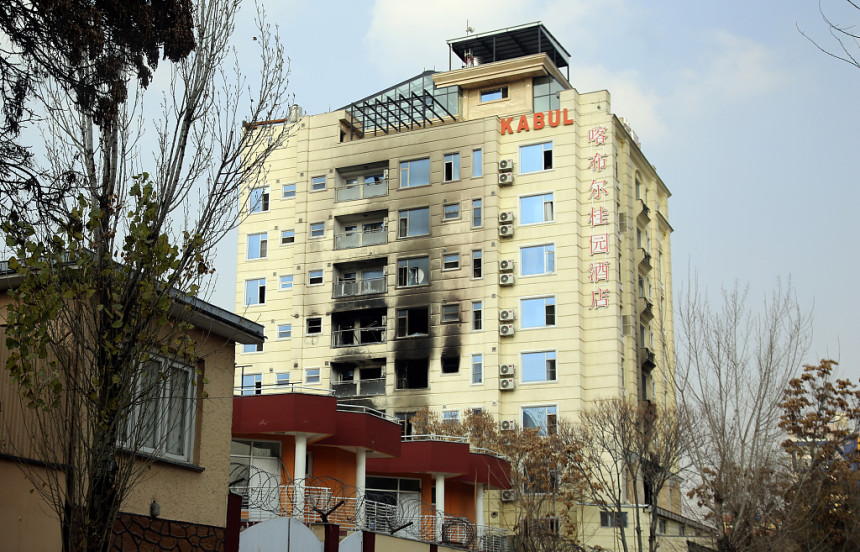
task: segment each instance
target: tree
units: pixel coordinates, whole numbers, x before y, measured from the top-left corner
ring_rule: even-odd
[[[43,162],[30,157],[31,167],[16,176],[7,170],[16,158],[3,155],[2,230],[7,245],[14,253],[8,265],[22,277],[6,316],[6,343],[10,353],[6,366],[20,390],[30,440],[22,450],[57,470],[23,470],[61,520],[64,550],[108,550],[111,530],[123,501],[152,458],[170,446],[170,435],[183,416],[160,418],[153,401],[165,400],[165,387],[176,385],[172,362],[191,363],[196,359],[188,328],[177,316],[189,296],[198,295],[212,273],[211,256],[216,243],[238,222],[242,182],[262,178],[266,156],[286,139],[279,127],[252,125],[240,130],[240,111],[248,121],[271,121],[286,109],[287,64],[276,33],[258,17],[258,37],[262,65],[258,90],[249,98],[236,61],[232,77],[226,68],[239,0],[144,2],[132,6],[118,0],[11,2],[0,8],[0,26],[15,55],[2,61],[4,94],[11,89],[29,113],[44,113],[40,126],[47,151]],[[140,141],[147,126],[145,93],[159,56],[170,58],[170,86],[162,102],[161,121],[155,125],[157,149],[150,166],[140,153]],[[190,409],[206,379],[194,376],[197,392],[174,398]],[[152,428],[157,419],[167,429],[159,435]],[[11,183],[23,177],[27,185],[17,190]]]
[[[513,529],[513,542],[515,550],[530,551],[580,551],[588,549],[583,545],[580,524],[584,482],[568,460],[572,452],[573,436],[570,426],[562,420],[549,427],[500,431],[498,422],[489,414],[471,412],[463,422],[442,421],[437,413],[425,409],[412,418],[413,430],[416,434],[448,435],[466,437],[473,446],[501,452],[508,458],[511,466],[509,511],[504,514]]]
[[[574,430],[574,446],[570,448],[572,456],[568,461],[585,483],[585,494],[588,501],[596,505],[613,521],[612,525],[617,528],[621,546],[626,552],[629,548],[626,530],[628,513],[632,513],[636,550],[645,550],[643,542],[643,524],[638,506],[625,512],[625,504],[648,504],[651,509],[648,526],[648,551],[653,552],[657,549],[657,517],[654,509],[660,494],[669,480],[680,475],[686,440],[685,424],[677,410],[626,399],[609,399],[601,402],[582,412],[579,423]]]
[[[857,550],[860,545],[860,528],[856,522],[860,511],[860,455],[858,451],[858,438],[860,434],[860,389],[849,380],[834,379],[835,361],[822,360],[818,366],[806,365],[801,377],[792,379],[784,393],[780,426],[789,436],[782,445],[792,462],[792,475],[785,484],[781,523],[778,530],[767,536],[779,546],[810,551],[840,551]]]
[[[809,344],[811,316],[801,310],[790,284],[779,283],[758,314],[748,307],[748,290],[735,287],[722,293],[722,303],[714,307],[695,285],[681,293],[677,319],[679,331],[675,368],[677,395],[689,423],[692,493],[717,535],[719,550],[742,550],[760,533],[772,527],[771,517],[779,501],[779,481],[785,477],[787,467],[779,447],[783,437],[778,427],[781,394]]]
[[[798,27],[799,32],[822,52],[829,56],[860,69],[860,51],[858,51],[858,43],[860,36],[855,29],[856,25],[838,23],[833,17],[828,15],[819,3],[819,11],[823,20],[826,25],[831,36],[838,46],[834,49],[827,48]],[[855,10],[854,16],[860,15],[860,5],[854,0],[845,0],[844,5],[847,9]]]

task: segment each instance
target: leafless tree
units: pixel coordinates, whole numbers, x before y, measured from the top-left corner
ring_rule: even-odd
[[[741,550],[759,532],[767,529],[778,493],[773,486],[784,474],[786,466],[779,447],[784,435],[778,427],[780,413],[779,402],[789,380],[801,364],[801,358],[810,343],[811,315],[801,309],[791,284],[779,283],[759,308],[750,303],[748,289],[737,286],[723,291],[721,301],[714,306],[695,283],[680,293],[676,320],[677,349],[675,372],[678,401],[687,416],[693,494],[716,533],[720,550]]]
[[[831,14],[830,16],[819,1],[819,11],[828,31],[836,45],[833,49],[813,38],[805,31],[798,26],[798,31],[817,48],[825,54],[860,69],[860,34],[856,29],[856,23],[840,23]],[[844,7],[852,11],[852,16],[860,18],[860,5],[854,0],[844,0]]]
[[[125,498],[152,458],[170,451],[186,410],[205,398],[203,375],[174,370],[175,364],[194,366],[197,359],[189,325],[175,315],[209,280],[213,247],[238,223],[242,183],[256,181],[263,175],[266,156],[286,138],[277,126],[242,126],[241,121],[268,121],[283,115],[288,108],[286,59],[275,32],[260,19],[256,43],[260,48],[261,70],[252,94],[230,44],[240,0],[204,0],[184,3],[193,18],[193,49],[171,58],[169,87],[163,96],[160,120],[153,122],[145,109],[148,79],[141,79],[138,55],[128,55],[123,28],[114,26],[92,30],[110,55],[95,60],[85,51],[75,57],[54,50],[58,66],[39,73],[32,111],[42,113],[46,155],[29,174],[27,188],[3,187],[2,233],[13,254],[9,266],[23,278],[4,320],[10,353],[6,366],[20,392],[30,442],[17,444],[21,453],[58,469],[25,471],[62,522],[64,550],[107,550],[114,520]],[[156,150],[150,162],[141,151],[145,129],[156,129]],[[42,4],[16,2],[41,17]],[[21,49],[23,63],[42,63]],[[41,47],[58,48],[50,40]]]

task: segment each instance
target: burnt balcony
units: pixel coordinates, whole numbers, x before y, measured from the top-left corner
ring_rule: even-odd
[[[332,383],[332,390],[335,396],[339,398],[345,398],[369,396],[384,395],[386,391],[386,378],[376,378],[374,379],[347,381],[343,381]]]
[[[331,388],[334,395],[339,398],[349,398],[384,395],[386,391],[386,379],[384,375],[385,358],[367,361],[351,362],[331,362],[331,369],[332,377]]]
[[[374,308],[376,309],[357,310],[332,314],[332,348],[353,347],[385,343],[387,330],[385,316],[386,308]]]
[[[358,277],[351,279],[343,279],[338,281],[333,284],[333,298],[338,298],[368,295],[384,293],[387,291],[387,279],[383,276],[378,277],[364,278]]]
[[[387,230],[381,221],[375,225],[367,225],[361,230],[354,228],[348,229],[341,234],[335,235],[335,249],[338,250],[356,248],[374,245],[379,245],[387,243]]]

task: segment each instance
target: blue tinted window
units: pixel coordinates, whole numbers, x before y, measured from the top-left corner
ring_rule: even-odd
[[[527,383],[530,382],[543,382],[556,380],[556,351],[541,351],[537,352],[522,353],[522,381]]]
[[[554,246],[550,244],[521,248],[521,274],[524,276],[550,273],[554,272]]]
[[[555,297],[539,297],[541,298],[521,299],[521,327],[525,329],[551,326],[555,325]]]
[[[473,151],[472,168],[472,177],[481,177],[483,173],[482,149],[477,149]]]
[[[430,181],[430,162],[429,158],[400,162],[400,187],[405,188],[418,186],[429,185]]]
[[[520,173],[527,173],[553,169],[553,146],[551,141],[545,143],[528,145],[520,147]]]
[[[530,224],[546,222],[550,222],[554,219],[553,198],[553,193],[523,197],[520,200],[520,217],[521,224]]]
[[[266,282],[264,278],[262,279],[246,280],[246,285],[245,304],[248,306],[252,305],[265,304],[265,296]]]

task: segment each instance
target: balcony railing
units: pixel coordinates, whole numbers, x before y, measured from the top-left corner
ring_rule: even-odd
[[[384,395],[386,391],[386,378],[375,378],[371,379],[336,382],[332,383],[332,390],[335,396],[340,398],[366,396]]]
[[[385,277],[375,278],[341,281],[333,283],[333,297],[336,298],[365,295],[383,293],[387,292],[387,284]]]
[[[378,245],[387,243],[387,230],[384,226],[383,228],[365,231],[357,231],[345,234],[335,236],[335,249],[338,250],[362,247],[365,246]]]
[[[344,185],[335,188],[335,201],[340,202],[357,200],[367,198],[384,196],[388,195],[388,180],[378,180],[380,181],[362,182],[358,182]]]
[[[343,347],[351,347],[372,344],[386,343],[386,330],[384,326],[373,328],[361,328],[338,330],[332,331],[332,347],[336,348]]]

